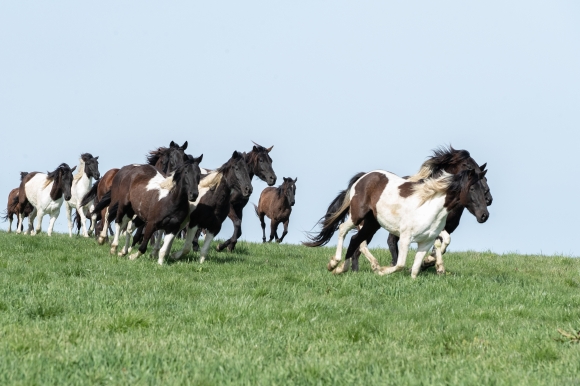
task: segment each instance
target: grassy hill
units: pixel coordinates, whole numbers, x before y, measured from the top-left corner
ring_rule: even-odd
[[[192,259],[161,267],[147,256],[135,262],[109,255],[107,246],[99,247],[93,240],[61,235],[31,237],[0,232],[0,384],[257,384],[496,384],[501,385],[580,384],[580,345],[561,340],[558,328],[571,332],[580,330],[580,259],[467,252],[446,254],[447,275],[439,277],[432,269],[413,281],[407,271],[382,278],[372,273],[367,262],[361,260],[361,272],[335,277],[325,270],[332,248],[311,249],[293,245],[266,245],[240,242],[235,253],[210,253],[209,261],[201,265]],[[375,250],[383,265],[391,260],[387,251]]]

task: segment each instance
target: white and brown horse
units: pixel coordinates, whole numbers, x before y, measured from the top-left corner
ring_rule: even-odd
[[[160,230],[165,232],[164,243],[159,254],[159,264],[163,264],[165,256],[170,250],[174,238],[188,221],[192,203],[197,199],[199,192],[198,186],[201,175],[199,165],[203,156],[192,158],[184,162],[170,175],[166,177],[152,166],[148,165],[129,165],[121,168],[114,178],[110,194],[109,221],[115,219],[115,237],[111,246],[111,254],[116,253],[121,230],[127,228],[125,244],[120,254],[125,254],[128,249],[131,231],[127,226],[136,216],[141,223],[145,225],[143,240],[137,252],[131,255],[130,259],[134,260],[145,253],[150,239],[154,232]]]
[[[72,232],[73,224],[71,216],[72,208],[76,209],[77,215],[80,219],[80,224],[82,227],[82,235],[87,238],[94,228],[96,220],[96,214],[92,214],[90,229],[87,232],[86,225],[87,215],[91,212],[94,206],[92,200],[81,205],[83,199],[91,189],[93,179],[98,180],[100,177],[98,166],[98,157],[93,157],[90,153],[85,153],[81,155],[77,172],[73,177],[73,182],[71,188],[71,199],[65,202],[65,210],[67,215],[69,232],[69,236],[72,237]]]
[[[50,220],[47,233],[50,237],[56,220],[58,218],[63,201],[68,201],[71,197],[71,188],[73,180],[73,172],[77,166],[71,169],[65,162],[52,172],[46,174],[38,172],[29,173],[23,176],[19,190],[19,202],[20,206],[19,223],[17,233],[20,233],[24,212],[28,202],[33,206],[34,210],[30,213],[28,231],[25,233],[34,235],[41,232],[42,217],[47,214],[50,216]],[[38,220],[34,231],[32,230],[34,221],[37,216]]]
[[[370,234],[374,234],[381,227],[400,237],[398,262],[395,266],[381,268],[376,261],[370,261],[373,268],[378,274],[388,274],[404,269],[410,243],[417,243],[418,247],[411,273],[413,279],[418,275],[424,256],[433,246],[436,239],[444,228],[448,213],[461,206],[465,207],[481,222],[485,222],[489,216],[486,205],[485,192],[481,182],[486,172],[479,173],[471,169],[452,175],[443,171],[439,177],[430,178],[420,182],[412,182],[385,171],[379,170],[367,173],[361,177],[357,175],[351,181],[348,188],[340,193],[331,204],[322,221],[322,229],[320,233],[311,237],[305,245],[314,247],[326,244],[338,228],[339,235],[336,252],[328,264],[328,269],[339,274],[348,268],[344,263],[338,267],[341,261],[344,238],[349,231],[362,224],[362,228],[352,238],[347,251],[345,260],[349,263],[354,253]],[[438,269],[443,269],[443,261],[439,253],[436,264]]]
[[[284,182],[277,188],[271,187],[265,188],[260,195],[258,206],[254,205],[256,213],[260,220],[263,233],[263,242],[266,243],[266,236],[265,231],[266,225],[264,219],[266,215],[271,221],[270,227],[271,229],[269,243],[275,238],[276,242],[281,243],[288,232],[289,218],[295,203],[296,183],[297,179],[288,178],[284,177]],[[283,223],[284,229],[280,239],[276,231],[280,223]]]
[[[223,222],[228,216],[232,191],[240,191],[243,197],[249,197],[253,190],[249,173],[248,166],[242,153],[235,151],[230,159],[218,169],[205,176],[201,181],[199,188],[200,192],[199,196],[190,215],[190,219],[187,225],[187,233],[183,249],[173,254],[171,258],[176,259],[189,253],[192,247],[192,241],[197,232],[198,228],[205,229],[206,233],[203,246],[200,251],[200,264],[206,259],[211,242],[221,229]]]

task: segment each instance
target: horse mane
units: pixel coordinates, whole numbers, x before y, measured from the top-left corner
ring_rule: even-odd
[[[73,179],[73,183],[81,179],[84,173],[85,167],[86,158],[82,156],[86,155],[84,154],[82,154],[80,159],[79,166],[77,173],[74,174]]]
[[[147,162],[150,165],[155,166],[158,161],[169,149],[170,148],[163,147],[159,147],[158,149],[150,151],[148,156],[146,156]]]
[[[433,177],[425,179],[422,183],[414,183],[412,188],[414,194],[418,196],[420,200],[419,206],[423,205],[427,201],[431,199],[435,196],[439,194],[443,194],[450,191],[456,179],[454,179],[454,175],[441,170],[441,174],[437,177]]]
[[[212,190],[216,188],[221,182],[222,176],[223,178],[223,173],[222,173],[217,170],[211,172],[201,179],[199,184],[199,188],[208,188]]]
[[[49,184],[53,182],[58,175],[58,173],[61,168],[66,169],[64,168],[69,169],[71,168],[66,163],[62,163],[52,172],[47,172],[47,176],[46,181],[43,187],[44,188],[46,188]]]
[[[418,182],[421,180],[439,176],[448,166],[461,163],[471,158],[470,153],[465,150],[456,150],[451,145],[448,147],[440,147],[433,150],[433,155],[426,160],[422,165],[418,173],[408,178],[409,182]]]
[[[21,172],[20,174],[21,176],[20,178],[21,182],[23,180],[25,176],[29,174],[28,172]]]
[[[254,141],[255,149],[254,148],[248,153],[243,153],[246,158],[247,156],[247,162],[248,164],[252,164],[256,162],[259,155],[260,154],[265,154],[271,162],[271,159],[269,155],[268,149],[262,146],[257,144]]]

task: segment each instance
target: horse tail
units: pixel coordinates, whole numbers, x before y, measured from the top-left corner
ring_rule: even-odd
[[[117,214],[119,203],[118,205],[118,202],[109,207],[108,217],[107,220],[109,223],[109,224],[115,220]]]
[[[256,215],[257,216],[259,217],[259,212],[258,207],[257,205],[252,203],[254,207]]]
[[[95,206],[95,207],[91,213],[92,214],[98,213],[105,208],[110,205],[111,201],[111,190],[109,190],[101,199]],[[84,198],[83,201],[84,203]]]
[[[2,212],[2,216],[1,214],[0,217],[4,223],[6,221],[9,219],[8,210],[9,209],[7,209]]]
[[[350,198],[348,195],[349,191],[356,182],[367,173],[361,172],[352,177],[346,189],[340,192],[330,204],[325,215],[317,223],[322,225],[321,231],[317,234],[307,234],[309,241],[303,243],[303,245],[311,247],[316,247],[325,245],[329,242],[341,223],[343,223],[350,209]]]
[[[98,183],[99,185],[100,180],[97,180],[93,185],[88,193],[83,197],[81,202],[80,205],[81,208],[87,206],[91,201],[95,201],[97,197]]]
[[[73,221],[72,220],[73,226],[73,228],[76,224],[77,231],[77,235],[80,231],[81,227],[81,219],[77,209],[74,214]]]

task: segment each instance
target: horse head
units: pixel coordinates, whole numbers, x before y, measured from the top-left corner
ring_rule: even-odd
[[[486,171],[478,172],[473,169],[463,171],[458,175],[461,181],[461,185],[460,202],[470,213],[474,215],[479,223],[485,223],[489,217],[489,213],[487,209],[487,204],[484,186],[482,182],[485,178]]]
[[[199,165],[203,158],[203,153],[200,157],[196,158],[190,155],[187,155],[187,160],[177,168],[173,177],[178,186],[182,183],[182,188],[186,190],[188,201],[193,202],[197,200],[199,193],[198,187],[201,177],[201,173]]]
[[[281,187],[282,187],[283,193],[287,200],[290,206],[294,206],[295,202],[295,196],[296,188],[295,184],[297,180],[297,178],[293,180],[292,178],[288,178],[284,177],[284,182]]]
[[[235,151],[229,161],[218,170],[222,173],[230,187],[239,191],[245,197],[249,197],[253,190],[250,177],[249,169],[245,158],[242,153]]]
[[[84,171],[88,178],[93,178],[96,180],[100,179],[100,173],[98,167],[99,164],[98,161],[99,156],[95,157],[88,153],[81,154],[81,159],[84,163]]]
[[[76,168],[76,166],[71,169],[68,164],[62,163],[57,169],[52,172],[47,173],[47,179],[53,181],[53,186],[51,192],[51,199],[56,200],[60,196],[57,191],[61,191],[64,196],[65,201],[69,201],[71,198],[71,188],[73,180],[73,173]]]
[[[253,148],[251,152],[247,154],[247,161],[250,167],[251,171],[259,178],[265,182],[270,186],[273,186],[276,182],[277,178],[275,173],[272,167],[272,160],[268,153],[273,149],[273,146],[266,148],[254,142]]]
[[[171,141],[169,148],[163,147],[158,148],[157,150],[151,151],[147,157],[148,164],[154,166],[159,171],[165,175],[167,175],[173,172],[184,162],[188,159],[188,158],[184,152],[187,148],[188,145],[187,140],[181,147],[173,141]]]

